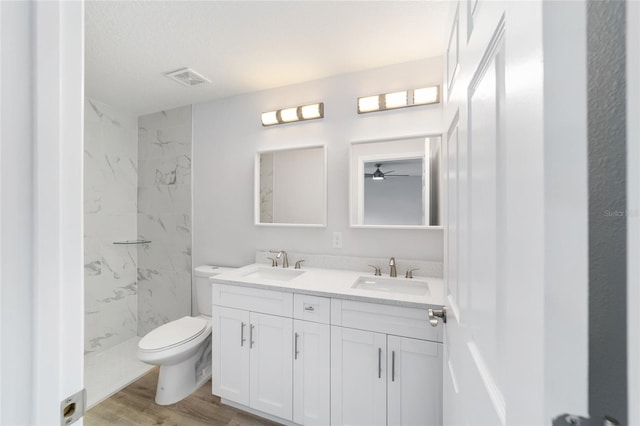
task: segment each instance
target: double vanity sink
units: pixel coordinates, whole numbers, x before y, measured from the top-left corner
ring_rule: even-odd
[[[427,277],[406,278],[379,276],[358,271],[338,270],[306,267],[302,269],[272,267],[264,264],[253,264],[212,277],[213,394],[220,396],[223,403],[287,425],[345,425],[349,424],[390,425],[411,424],[442,425],[442,347],[443,327],[441,322],[429,323],[428,308],[439,309],[444,303],[443,279]]]
[[[429,278],[423,277],[409,278],[377,276],[355,271],[335,270],[316,268],[295,269],[291,268],[273,267],[262,264],[253,264],[215,277],[215,282],[259,288],[268,288],[299,293],[329,297],[334,297],[421,308],[440,308],[444,301],[442,278]]]

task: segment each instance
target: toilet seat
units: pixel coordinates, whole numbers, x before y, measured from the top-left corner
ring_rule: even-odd
[[[149,333],[140,340],[138,346],[140,351],[147,352],[157,352],[176,347],[184,344],[197,338],[207,330],[208,326],[208,320],[201,318],[197,318],[186,316],[177,320],[170,322],[159,327]]]

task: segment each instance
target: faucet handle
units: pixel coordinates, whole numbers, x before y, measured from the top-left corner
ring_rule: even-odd
[[[406,271],[405,278],[413,279],[413,271],[418,270],[420,269],[418,268],[412,268],[414,269],[409,269]]]
[[[301,269],[301,263],[305,261],[304,259],[300,260],[299,260],[295,262],[295,266],[294,269]]]
[[[276,267],[278,266],[277,259],[271,257],[267,257],[272,261],[272,267]]]
[[[377,276],[381,276],[381,271],[379,267],[374,265],[367,265],[374,268],[374,275]]]

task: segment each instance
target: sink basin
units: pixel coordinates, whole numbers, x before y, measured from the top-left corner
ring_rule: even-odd
[[[279,268],[269,267],[258,267],[243,274],[244,278],[250,278],[262,280],[266,280],[287,281],[292,280],[306,272],[301,270]]]
[[[352,288],[377,291],[391,293],[398,293],[423,296],[429,293],[428,283],[425,281],[415,279],[395,278],[389,278],[373,276],[362,276],[351,286]]]

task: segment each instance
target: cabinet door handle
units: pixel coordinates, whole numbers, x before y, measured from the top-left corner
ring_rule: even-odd
[[[250,344],[250,349],[254,347],[253,346],[255,342],[253,339],[253,331],[255,326],[252,324],[250,324],[250,338],[249,336]]]
[[[244,337],[244,327],[247,325],[243,322],[241,322],[241,345],[242,347],[246,339]]]
[[[298,347],[298,342],[299,334],[297,333],[295,333],[294,338],[294,359],[297,360],[298,352],[299,354]]]
[[[395,381],[395,351],[392,351],[392,382]]]
[[[378,378],[381,378],[382,368],[381,362],[382,354],[382,350],[380,347],[378,350]]]

